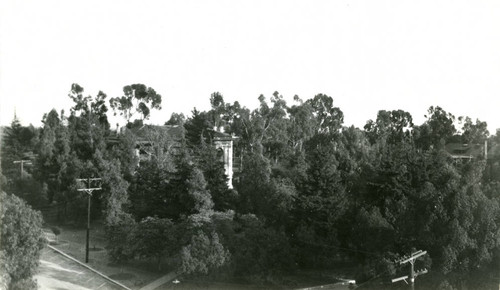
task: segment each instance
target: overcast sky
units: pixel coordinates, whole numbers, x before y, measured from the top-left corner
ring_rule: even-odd
[[[164,123],[172,112],[190,113],[193,107],[204,110],[209,108],[209,97],[212,92],[220,91],[227,102],[237,101],[251,109],[256,108],[260,94],[270,97],[277,90],[291,103],[295,94],[306,100],[321,92],[331,96],[344,113],[346,125],[363,126],[368,119],[375,119],[378,110],[402,109],[410,112],[417,124],[422,123],[428,106],[437,105],[457,116],[465,115],[487,121],[491,134],[500,124],[500,1],[289,1],[117,1],[2,0],[0,7],[0,124],[10,124],[15,110],[23,124],[41,125],[42,115],[54,108],[68,110],[71,104],[67,96],[72,82],[84,86],[86,94],[96,95],[100,89],[112,97],[121,95],[123,86],[140,82],[152,87],[163,96],[163,110],[152,114],[151,123]]]

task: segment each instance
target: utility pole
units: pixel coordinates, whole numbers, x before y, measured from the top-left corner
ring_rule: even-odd
[[[81,188],[76,190],[79,191],[83,191],[87,193],[88,195],[88,214],[87,221],[86,242],[86,251],[85,262],[88,263],[89,257],[89,243],[90,223],[90,211],[92,192],[97,190],[101,190],[102,189],[99,185],[99,187],[91,187],[91,182],[94,181],[99,181],[102,179],[100,178],[88,178],[86,179],[75,179],[79,182],[87,182],[87,188]]]
[[[405,280],[409,278],[410,280],[411,285],[411,289],[414,289],[414,282],[416,277],[420,275],[426,274],[428,272],[426,268],[416,271],[414,271],[414,264],[416,259],[428,253],[425,251],[420,250],[418,251],[413,253],[409,256],[404,256],[400,259],[394,262],[401,265],[409,262],[410,264],[410,271],[408,276],[403,276],[398,278],[392,279],[392,283],[397,282],[403,280],[408,284],[409,283]]]
[[[17,160],[12,162],[15,164],[21,164],[20,167],[21,174],[21,178],[25,177],[24,176],[24,172],[23,167],[24,164],[29,165],[30,165],[33,163],[29,160]]]

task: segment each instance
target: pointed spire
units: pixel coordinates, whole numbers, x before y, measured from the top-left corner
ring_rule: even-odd
[[[14,109],[14,115],[13,119],[11,123],[11,126],[12,128],[16,127],[20,127],[21,125],[19,120],[17,116],[17,111],[15,106]]]

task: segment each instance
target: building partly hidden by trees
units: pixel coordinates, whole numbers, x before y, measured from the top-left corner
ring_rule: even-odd
[[[488,283],[491,279],[470,280],[478,275],[484,277],[497,272],[500,253],[500,131],[491,136],[484,122],[454,116],[440,107],[429,107],[424,124],[414,124],[410,113],[400,110],[382,110],[362,128],[343,125],[343,113],[330,96],[319,94],[305,101],[296,96],[291,105],[276,91],[269,100],[260,95],[258,108],[251,110],[237,103],[226,103],[220,93],[210,95],[211,110],[201,112],[195,109],[190,117],[175,113],[164,124],[179,133],[173,137],[161,126],[145,126],[150,110],[161,107],[161,95],[143,85],[126,86],[122,97],[112,98],[110,107],[125,118],[128,126],[114,132],[108,122],[106,95],[84,96],[82,87],[73,84],[70,93],[74,105],[68,114],[54,110],[44,115],[42,128],[23,127],[14,121],[2,146],[2,158],[32,159],[33,165],[21,176],[13,163],[1,163],[7,188],[33,205],[51,207],[51,218],[74,223],[84,222],[86,215],[86,197],[77,193],[76,178],[102,177],[102,191],[92,196],[92,216],[105,224],[110,260],[120,262],[138,259],[152,259],[160,269],[167,261],[189,275],[217,275],[263,282],[270,282],[301,269],[330,269],[343,265],[355,266],[359,282],[391,277],[404,271],[392,262],[416,248],[426,250],[429,254],[419,267],[427,267],[431,272],[420,280],[432,289],[445,286],[479,288],[477,281]],[[223,158],[214,145],[214,131],[236,136],[233,151],[233,188],[229,187]],[[140,118],[132,121],[135,112]]]
[[[14,195],[10,195],[2,191],[0,194],[0,226],[1,230],[0,237],[0,289],[36,289],[37,285],[33,278],[38,268],[40,255],[45,242],[42,229],[43,220],[40,212],[34,210],[21,199]]]

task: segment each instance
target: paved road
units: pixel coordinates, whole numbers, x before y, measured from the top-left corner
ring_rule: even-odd
[[[73,289],[77,290],[104,289],[122,289],[118,286],[113,284],[107,280],[86,268],[71,260],[70,260],[48,248],[44,248],[42,252],[39,270],[39,273],[34,277],[38,280],[39,289]]]

